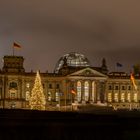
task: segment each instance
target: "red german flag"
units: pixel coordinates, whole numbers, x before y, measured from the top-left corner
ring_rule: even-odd
[[[75,95],[76,95],[76,93],[72,88],[71,93]]]
[[[135,79],[132,73],[130,74],[130,78],[135,89],[136,90],[137,90],[137,86],[135,82]]]
[[[13,45],[14,48],[20,48],[22,47],[18,44],[14,42]]]

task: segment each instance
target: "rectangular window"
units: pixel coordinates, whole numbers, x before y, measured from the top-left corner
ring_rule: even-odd
[[[59,101],[60,96],[58,95],[61,93],[56,92],[56,101]]]
[[[125,86],[122,86],[122,90],[125,90]]]
[[[26,87],[29,88],[30,86],[30,84],[28,83],[26,83]]]
[[[125,93],[121,93],[121,102],[125,102]]]
[[[134,93],[134,102],[137,102],[137,93]]]
[[[56,84],[56,88],[59,89],[59,84]]]
[[[52,84],[49,84],[49,88],[52,89]]]
[[[119,101],[118,97],[118,93],[115,93],[114,96],[114,101],[117,102]]]
[[[112,86],[110,84],[108,87],[108,90],[112,90]]]
[[[128,89],[129,90],[131,90],[131,86],[129,84]]]
[[[48,101],[51,101],[52,100],[52,96],[51,92],[48,92]]]
[[[127,95],[127,101],[130,102],[131,101],[131,97],[129,92]]]
[[[115,86],[115,90],[119,90],[119,86]]]
[[[11,93],[10,95],[11,99],[14,99],[15,97],[15,93]]]
[[[2,97],[2,88],[0,88],[0,100]]]
[[[112,102],[112,94],[110,93],[108,93],[108,102]]]
[[[26,91],[26,101],[29,101],[30,97],[30,92],[28,91]]]

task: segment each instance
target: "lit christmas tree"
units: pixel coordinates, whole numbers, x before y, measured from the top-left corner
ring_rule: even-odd
[[[36,110],[45,110],[46,100],[45,101],[45,96],[43,92],[43,89],[40,76],[39,72],[37,70],[36,79],[35,77],[35,82],[34,86],[32,90],[31,97],[29,102],[30,106],[31,109]]]

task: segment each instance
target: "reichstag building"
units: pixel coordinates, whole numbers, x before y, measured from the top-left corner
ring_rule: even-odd
[[[41,78],[45,96],[47,104],[46,103],[46,107],[68,106],[72,104],[85,105],[89,104],[102,105],[112,106],[115,108],[139,108],[140,97],[139,93],[140,81],[136,76],[137,91],[134,87],[130,79],[130,74],[123,72],[109,72],[106,63],[105,59],[102,60],[100,67],[95,67],[91,66],[89,61],[83,54],[77,53],[71,52],[73,53],[66,54],[59,59],[54,70],[54,72],[50,73],[46,72],[44,73],[40,73]],[[26,109],[30,108],[29,105],[29,101],[34,83],[36,72],[32,71],[30,72],[26,72],[23,65],[24,63],[24,58],[21,56],[3,56],[3,65],[0,72],[0,108],[9,108]]]

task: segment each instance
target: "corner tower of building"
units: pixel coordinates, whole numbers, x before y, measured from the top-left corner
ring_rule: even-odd
[[[25,70],[23,66],[24,58],[21,56],[4,56],[3,59],[3,66],[2,70],[3,72],[16,73],[21,73],[25,72]]]

